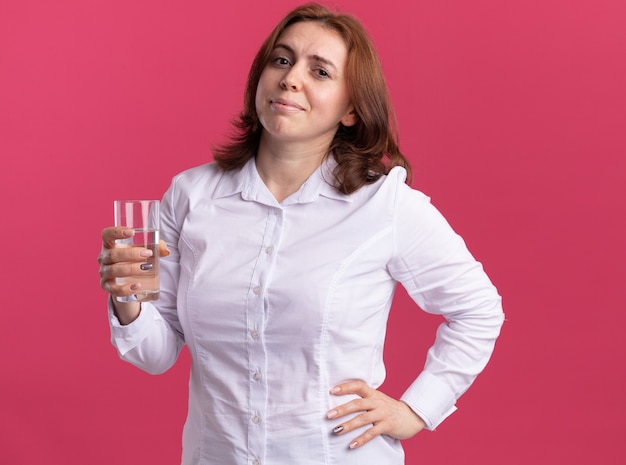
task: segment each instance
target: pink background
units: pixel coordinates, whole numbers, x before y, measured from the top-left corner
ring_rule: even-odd
[[[406,442],[407,464],[624,464],[626,350],[624,346],[624,215],[626,211],[626,5],[622,0],[568,0],[514,1],[489,0],[387,1],[339,0],[334,3],[361,18],[378,47],[399,118],[402,148],[415,165],[415,186],[429,194],[483,264],[503,296],[508,320],[489,367],[459,403],[459,410],[433,433],[425,432]],[[99,230],[111,223],[115,198],[160,198],[175,173],[210,160],[210,144],[223,140],[231,118],[238,112],[247,71],[260,42],[295,1],[252,2],[77,0],[41,1],[17,0],[0,3],[0,145],[2,217],[2,329],[0,337],[0,464],[178,464],[189,366],[188,354],[167,374],[155,378],[119,361],[109,341],[104,292],[99,289],[96,258],[100,247]],[[415,310],[401,291],[391,318],[387,352],[389,374],[383,390],[398,396],[419,371],[438,320]]]

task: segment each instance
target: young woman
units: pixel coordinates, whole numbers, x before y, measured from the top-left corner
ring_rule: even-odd
[[[214,151],[216,161],[176,175],[161,204],[161,234],[172,254],[161,260],[161,299],[153,303],[109,301],[112,339],[122,358],[151,373],[161,373],[172,366],[185,343],[192,358],[188,415],[184,430],[182,463],[233,465],[403,464],[404,456],[399,440],[409,438],[424,428],[432,429],[454,411],[456,401],[487,363],[503,320],[500,297],[481,267],[426,196],[406,185],[410,166],[397,147],[392,109],[379,62],[367,34],[355,19],[312,4],[296,8],[283,19],[260,48],[251,68],[236,139]],[[382,356],[387,318],[397,282],[402,284],[420,308],[445,317],[424,367],[399,401],[377,390],[386,376]],[[115,278],[140,275],[146,249],[115,248],[115,241],[133,233],[121,226],[102,231],[101,286],[114,297],[132,295],[139,284],[117,285]]]

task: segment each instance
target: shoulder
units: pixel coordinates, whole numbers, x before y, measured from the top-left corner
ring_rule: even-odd
[[[209,182],[212,180],[218,180],[224,172],[218,165],[216,162],[210,162],[205,164],[187,169],[175,175],[172,182],[176,184],[186,184],[190,182],[199,182],[197,181]]]
[[[179,212],[185,211],[193,207],[193,205],[201,199],[206,197],[208,193],[214,191],[224,173],[224,171],[214,162],[210,162],[202,165],[190,168],[179,173],[173,177],[170,185],[163,197],[163,202]]]
[[[198,195],[205,197],[213,192],[219,184],[221,179],[228,173],[221,169],[216,162],[210,162],[205,164],[190,168],[179,173],[173,177],[169,190],[175,192],[179,195],[185,197],[194,197]]]
[[[401,208],[406,208],[412,205],[416,207],[421,204],[430,204],[430,197],[418,190],[413,188],[406,183],[407,173],[405,169],[401,167],[393,167],[388,174],[383,176],[376,182],[357,191],[356,196],[361,195],[367,200],[378,198],[384,201],[387,206],[393,209]]]
[[[190,211],[214,196],[220,185],[220,181],[230,173],[223,170],[214,162],[204,164],[190,168],[181,172],[173,177],[172,181],[162,200],[162,216],[170,218],[174,222],[180,225]]]

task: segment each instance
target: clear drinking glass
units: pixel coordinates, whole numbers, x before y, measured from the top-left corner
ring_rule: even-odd
[[[115,226],[123,226],[134,229],[135,233],[132,238],[116,240],[116,247],[141,247],[151,249],[154,254],[141,264],[141,273],[137,275],[123,278],[117,278],[117,284],[125,284],[131,282],[136,282],[142,284],[137,293],[129,297],[116,297],[120,302],[137,301],[144,302],[158,300],[159,296],[159,208],[160,204],[158,200],[116,200],[114,204],[115,218]]]

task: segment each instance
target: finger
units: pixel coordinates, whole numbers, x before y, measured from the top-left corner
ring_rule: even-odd
[[[360,380],[355,380],[339,384],[333,387],[330,392],[335,395],[357,394],[360,398],[354,399],[346,403],[336,407],[326,414],[329,419],[341,417],[351,413],[361,412],[374,409],[377,403],[371,401],[378,395],[378,391],[370,387],[364,382]]]
[[[149,249],[141,247],[116,247],[108,249],[104,247],[98,257],[98,262],[102,265],[109,265],[121,262],[142,262],[153,256],[153,252]]]
[[[371,427],[358,437],[350,444],[350,448],[360,447],[375,438],[376,436],[385,435],[401,440],[411,438],[425,428],[425,424],[421,418],[417,415],[407,406],[407,410],[395,411],[381,411],[377,412],[371,411],[357,417],[341,426],[341,434],[351,431],[358,427],[364,426],[368,423],[371,423]]]
[[[349,445],[349,449],[355,449],[364,445],[373,439],[380,435],[385,434],[382,430],[382,428],[377,425],[374,425],[370,428],[369,428],[362,434],[353,440]]]
[[[371,425],[383,420],[383,416],[380,412],[374,411],[365,411],[360,414],[345,422],[333,428],[333,433],[338,434],[344,434],[359,428],[367,425]]]
[[[115,241],[119,239],[128,239],[134,235],[134,230],[123,226],[119,226],[115,227],[109,227],[102,230],[102,236],[103,246],[106,248],[111,248],[115,247]]]
[[[162,257],[166,257],[170,255],[170,252],[166,245],[165,241],[161,240],[159,242],[159,256]]]
[[[377,403],[371,399],[356,398],[344,404],[335,407],[327,413],[327,418],[332,419],[336,418],[340,418],[346,415],[359,412],[366,412],[374,409],[377,407]]]
[[[332,389],[331,387],[330,393],[336,395],[355,394],[360,396],[364,398],[369,396],[373,394],[376,390],[370,387],[364,382],[360,380],[352,380],[354,381],[349,381],[336,385]]]
[[[131,282],[123,284],[119,284],[114,280],[110,280],[108,281],[101,281],[101,287],[113,297],[127,297],[134,294],[141,288],[141,284],[137,282]]]
[[[140,263],[126,263],[102,266],[100,272],[101,277],[100,282],[102,289],[114,296],[127,296],[135,293],[141,287],[140,280],[142,274],[148,273],[152,270],[154,265],[148,262],[142,262]],[[123,278],[122,282],[117,278]]]
[[[360,447],[373,439],[377,436],[387,433],[386,427],[382,417],[380,418],[372,412],[367,412],[353,418],[353,419],[338,426],[333,429],[333,433],[337,435],[343,435],[364,426],[370,425],[370,427],[363,433],[352,441],[349,446],[352,449]]]
[[[126,278],[135,276],[139,278],[144,274],[153,270],[154,265],[153,263],[142,261],[144,262],[130,263],[119,263],[111,265],[105,265],[101,266],[100,271],[101,280],[104,281],[114,280],[116,278]]]

